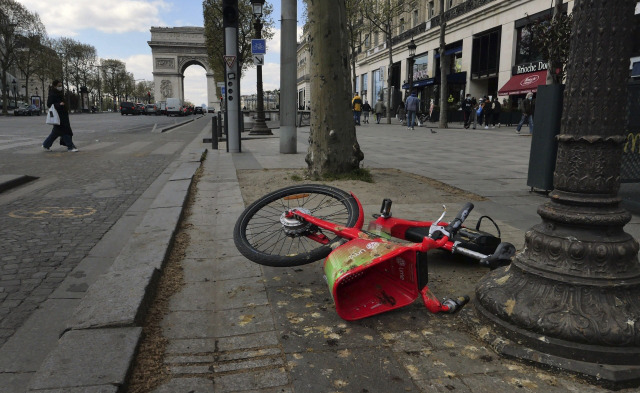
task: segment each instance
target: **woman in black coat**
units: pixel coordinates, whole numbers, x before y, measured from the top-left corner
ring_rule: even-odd
[[[63,90],[63,83],[55,79],[50,87],[47,102],[47,109],[53,105],[58,113],[60,120],[60,125],[54,125],[50,134],[43,143],[43,147],[46,151],[50,151],[50,149],[55,140],[59,137],[61,138],[61,144],[66,146],[69,152],[77,152],[78,150],[73,143],[72,138],[73,133],[70,125],[69,116],[64,100]]]

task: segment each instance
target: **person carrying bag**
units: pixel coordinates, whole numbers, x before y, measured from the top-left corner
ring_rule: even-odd
[[[67,152],[79,152],[72,140],[73,133],[70,125],[69,116],[64,100],[62,81],[54,80],[50,88],[46,106],[49,107],[46,124],[53,124],[53,128],[50,134],[41,145],[45,151],[50,151],[54,141],[59,137],[61,138],[61,144],[67,147]],[[49,122],[55,122],[56,113],[58,118],[58,124]]]
[[[54,105],[51,105],[48,111],[48,114],[46,118],[46,124],[55,125],[60,125],[60,118],[58,113]]]

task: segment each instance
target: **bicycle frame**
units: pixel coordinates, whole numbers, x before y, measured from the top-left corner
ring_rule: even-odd
[[[360,217],[355,227],[346,227],[323,220],[295,209],[290,210],[286,215],[306,221],[317,227],[331,232],[348,241],[334,249],[325,261],[324,270],[339,316],[346,320],[355,320],[384,312],[410,304],[420,295],[427,310],[433,313],[455,311],[468,302],[469,296],[461,297],[440,302],[426,285],[427,279],[426,252],[436,248],[452,251],[454,244],[445,234],[438,238],[424,237],[420,243],[397,243],[379,234],[361,230],[364,221],[361,203],[354,194],[350,194],[356,199],[360,213]],[[408,228],[423,227],[441,228],[448,224],[439,222],[435,226],[431,222],[413,221],[380,216],[371,224],[396,238],[403,239]],[[307,237],[324,244],[329,244],[329,239],[323,234],[310,233]]]

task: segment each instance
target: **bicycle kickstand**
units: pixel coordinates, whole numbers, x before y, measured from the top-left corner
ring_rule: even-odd
[[[445,300],[441,303],[429,289],[426,285],[420,292],[423,302],[425,306],[430,312],[434,313],[445,312],[449,313],[453,313],[459,310],[466,304],[469,302],[470,298],[468,295],[461,296],[454,299],[450,298]]]

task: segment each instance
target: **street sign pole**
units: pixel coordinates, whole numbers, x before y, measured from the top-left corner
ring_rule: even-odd
[[[241,152],[240,123],[240,74],[238,71],[238,47],[237,43],[238,39],[238,0],[223,0],[223,21],[225,44],[225,72],[226,98],[227,104],[225,109],[226,113],[225,118],[228,119],[228,129],[227,148],[229,152],[234,153]]]

